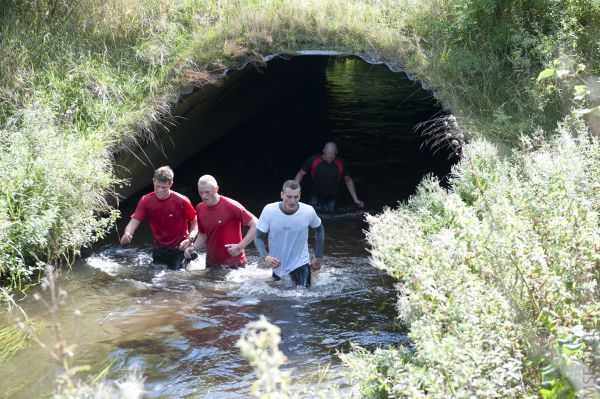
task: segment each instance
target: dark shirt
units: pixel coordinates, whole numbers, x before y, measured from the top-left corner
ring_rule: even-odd
[[[324,160],[323,160],[321,155],[315,155],[308,158],[302,166],[302,170],[311,175],[313,183],[313,191],[317,198],[324,200],[329,200],[335,198],[338,188],[339,181],[345,176],[349,176],[349,173],[345,163],[340,157],[336,158],[332,163],[328,163]]]

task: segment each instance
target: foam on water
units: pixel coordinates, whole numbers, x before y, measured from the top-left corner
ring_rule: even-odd
[[[154,265],[148,249],[132,247],[106,246],[85,260],[87,264],[111,276],[131,281],[140,288],[153,288],[166,291],[184,292],[214,290],[225,293],[244,305],[258,304],[266,299],[278,298],[299,299],[312,298],[316,299],[334,297],[360,292],[371,284],[368,280],[379,272],[366,264],[364,257],[341,256],[325,257],[323,268],[318,272],[312,274],[312,286],[308,289],[295,286],[289,276],[284,276],[281,281],[273,281],[271,269],[259,267],[255,257],[249,256],[247,267],[234,270],[209,270],[205,268],[205,254],[201,254],[183,270],[169,270],[159,265]]]
[[[106,257],[100,256],[91,256],[86,260],[87,264],[94,268],[98,269],[106,273],[111,276],[118,276],[120,270],[122,266],[113,260]]]
[[[152,258],[148,252],[135,247],[129,247],[107,246],[85,259],[86,263],[90,266],[106,273],[111,276],[116,276],[134,269],[151,264]]]
[[[318,272],[312,274],[312,284],[310,288],[296,287],[289,276],[284,276],[281,281],[273,281],[271,269],[258,268],[256,263],[252,263],[242,269],[234,270],[227,274],[220,284],[229,295],[237,297],[254,297],[262,299],[278,297],[279,298],[317,298],[334,297],[345,293],[361,291],[365,286],[365,280],[356,278],[356,268],[364,266],[364,259],[340,258],[335,259],[335,264],[331,264],[332,259],[325,258],[325,267]],[[335,266],[340,263],[345,264],[344,268]]]
[[[354,207],[346,207],[337,209],[335,212],[329,213],[331,212],[318,212],[318,216],[323,220],[332,219],[344,219],[361,218],[367,213],[364,211],[358,210]]]
[[[88,265],[109,275],[127,281],[131,281],[138,285],[160,289],[181,291],[189,288],[195,281],[196,274],[205,269],[205,254],[199,254],[198,258],[188,264],[186,270],[170,270],[161,265],[152,263],[151,248],[142,248],[131,246],[124,247],[112,245],[108,245],[100,249],[84,260]]]

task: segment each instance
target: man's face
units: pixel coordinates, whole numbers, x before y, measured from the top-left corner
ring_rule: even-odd
[[[170,193],[170,189],[173,183],[174,182],[164,182],[157,180],[153,178],[154,191],[159,199],[165,199],[169,197]]]
[[[204,203],[210,206],[215,205],[218,201],[218,188],[206,183],[199,183],[198,186],[198,191],[200,196]]]
[[[334,151],[324,151],[323,154],[323,159],[328,163],[332,163],[336,158],[336,152]]]
[[[283,203],[283,207],[285,211],[291,212],[297,209],[300,198],[301,192],[300,188],[293,190],[289,188],[285,188],[281,193],[281,198]]]

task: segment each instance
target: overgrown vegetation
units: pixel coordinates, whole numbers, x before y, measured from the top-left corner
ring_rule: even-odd
[[[559,128],[559,135],[552,141],[525,139],[521,148],[502,159],[493,145],[482,140],[466,147],[463,160],[454,168],[450,191],[443,190],[432,178],[424,181],[415,196],[397,208],[369,218],[370,226],[368,237],[372,245],[375,265],[400,279],[398,311],[402,320],[408,326],[415,350],[392,348],[370,354],[362,350],[345,358],[357,373],[361,395],[367,397],[407,397],[424,398],[471,397],[499,398],[532,396],[563,397],[592,390],[600,368],[594,359],[598,356],[598,293],[600,233],[600,143],[591,139],[582,120],[570,119]]]
[[[411,41],[407,64],[427,82],[432,82],[437,89],[441,100],[452,109],[467,133],[509,145],[514,145],[522,134],[529,135],[539,128],[548,133],[552,132],[570,106],[570,94],[551,85],[540,87],[534,82],[539,72],[556,60],[567,70],[579,63],[587,64],[590,76],[600,72],[600,30],[597,23],[600,19],[600,5],[595,1],[509,0],[468,0],[464,1],[428,1],[423,4],[417,1],[405,1],[401,21],[402,31]]]
[[[20,290],[23,282],[28,283],[34,276],[34,272],[43,266],[46,260],[69,260],[82,246],[94,241],[104,233],[114,220],[117,214],[111,210],[106,200],[111,181],[109,157],[97,155],[99,151],[104,151],[102,142],[78,137],[66,139],[54,114],[44,109],[39,108],[18,111],[23,115],[21,120],[6,125],[2,132],[3,144],[0,157],[0,171],[3,182],[0,199],[0,275]]]
[[[250,61],[261,65],[265,54],[319,48],[362,54],[405,68],[433,87],[442,103],[454,113],[465,137],[484,137],[505,148],[518,147],[508,158],[502,158],[492,144],[481,140],[468,147],[447,192],[428,179],[410,202],[370,220],[375,264],[402,280],[399,310],[411,329],[415,350],[382,349],[370,354],[360,350],[346,359],[362,377],[357,389],[363,396],[454,397],[572,396],[576,389],[588,389],[572,367],[596,350],[598,221],[598,144],[590,139],[581,120],[567,119],[552,140],[556,125],[575,106],[592,109],[598,105],[597,76],[600,72],[600,4],[593,0],[211,0],[5,0],[0,7],[0,211],[0,280],[5,289],[24,288],[47,263],[69,262],[82,246],[89,245],[105,233],[118,215],[107,202],[117,183],[110,155],[117,149],[151,137],[179,87],[215,82],[225,69]],[[553,80],[569,70],[582,82],[570,85]],[[542,69],[553,73],[537,81]]]
[[[33,341],[43,349],[56,363],[60,371],[56,378],[56,387],[52,396],[53,399],[141,399],[145,393],[142,373],[139,365],[135,364],[125,373],[124,377],[116,381],[108,382],[105,378],[114,361],[110,362],[101,370],[92,376],[82,379],[80,375],[91,370],[91,365],[80,365],[76,366],[72,365],[76,345],[67,343],[64,334],[64,329],[59,319],[58,309],[63,304],[67,297],[67,293],[57,285],[57,272],[48,264],[45,269],[45,276],[42,280],[41,287],[46,294],[36,292],[32,297],[37,301],[41,302],[50,316],[51,322],[49,327],[52,332],[50,339],[43,339],[41,333],[42,327],[34,323],[12,298],[8,297],[8,302],[13,308],[17,308],[24,318],[17,318],[17,326],[21,331],[21,336]],[[17,350],[15,343],[8,340],[3,340],[10,350]],[[8,295],[2,290],[3,295]]]
[[[236,344],[242,355],[254,369],[256,374],[256,380],[252,387],[252,396],[261,399],[286,399],[304,397],[309,397],[325,399],[336,399],[340,397],[337,385],[330,385],[326,388],[321,388],[323,384],[320,380],[309,385],[309,387],[299,388],[297,384],[292,384],[292,373],[288,370],[284,371],[280,370],[287,360],[285,356],[279,349],[279,343],[281,342],[280,329],[261,315],[258,320],[247,323],[244,331]]]
[[[257,379],[252,387],[252,395],[257,398],[278,399],[284,399],[290,397],[289,391],[290,371],[280,371],[280,367],[284,364],[287,359],[283,353],[279,349],[279,344],[281,340],[279,327],[268,322],[262,315],[259,320],[246,324],[246,330],[236,344],[242,354],[254,368],[257,375]]]

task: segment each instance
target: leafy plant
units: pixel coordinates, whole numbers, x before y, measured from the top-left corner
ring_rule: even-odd
[[[581,365],[591,351],[596,354],[596,324],[584,323],[598,312],[590,308],[598,299],[599,225],[600,144],[590,136],[581,119],[567,118],[554,139],[525,139],[523,146],[504,159],[499,156],[493,145],[484,141],[473,142],[464,148],[462,161],[454,167],[450,190],[442,189],[434,179],[426,179],[408,202],[377,216],[369,216],[368,240],[372,246],[373,264],[399,279],[398,315],[409,327],[414,349],[408,356],[399,349],[378,350],[371,355],[360,350],[344,357],[353,369],[362,392],[378,392],[395,397],[530,397],[539,392],[548,397],[570,397],[586,390]]]

